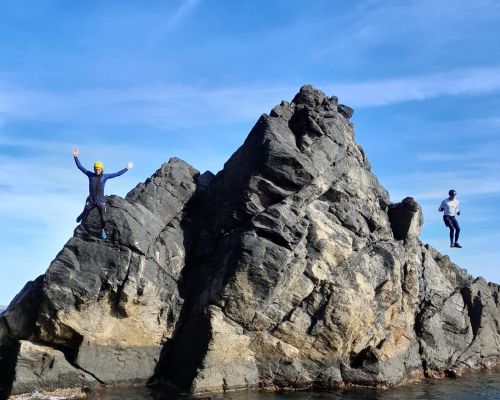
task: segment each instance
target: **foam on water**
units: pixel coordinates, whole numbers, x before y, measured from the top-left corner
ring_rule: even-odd
[[[73,399],[75,398],[74,394],[73,396],[57,396],[45,395],[35,391],[30,395],[26,396],[26,395],[17,396],[16,395],[15,400],[60,400]]]

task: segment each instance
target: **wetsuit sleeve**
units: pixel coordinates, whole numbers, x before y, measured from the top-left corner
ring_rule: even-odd
[[[121,175],[128,171],[128,169],[126,168],[123,169],[117,172],[109,174],[105,174],[106,179],[108,179],[116,177]]]
[[[75,162],[79,170],[81,170],[84,174],[88,176],[89,175],[89,171],[85,169],[81,163],[80,162],[78,158],[79,157],[74,157]]]

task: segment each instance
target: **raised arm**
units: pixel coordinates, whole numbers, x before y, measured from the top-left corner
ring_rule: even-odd
[[[116,177],[121,175],[128,171],[129,169],[133,168],[133,163],[128,163],[125,168],[117,172],[109,174],[105,174],[106,178],[108,179]]]
[[[88,176],[90,172],[83,167],[78,158],[78,156],[79,152],[77,148],[74,148],[72,152],[73,154],[74,159],[77,166],[84,174]]]

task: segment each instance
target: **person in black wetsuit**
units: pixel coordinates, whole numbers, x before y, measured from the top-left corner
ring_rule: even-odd
[[[87,197],[85,207],[81,214],[77,217],[76,222],[79,223],[87,218],[88,215],[93,208],[97,207],[99,211],[101,222],[101,235],[102,239],[107,239],[107,234],[105,228],[106,223],[105,219],[106,205],[104,194],[104,189],[107,179],[113,178],[121,175],[133,167],[133,163],[128,163],[125,168],[115,173],[109,174],[103,174],[103,166],[102,162],[98,161],[94,163],[94,172],[89,171],[84,168],[78,159],[79,152],[77,148],[73,148],[73,156],[77,166],[89,179],[89,196]]]

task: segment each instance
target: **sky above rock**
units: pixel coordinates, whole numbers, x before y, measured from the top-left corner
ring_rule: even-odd
[[[45,1],[0,2],[0,271],[0,304],[7,304],[26,282],[42,274],[73,232],[87,193],[87,179],[74,165],[71,149],[78,145],[82,163],[90,169],[94,160],[103,160],[106,173],[117,171],[133,160],[135,168],[106,184],[107,194],[124,195],[173,156],[180,157],[199,170],[217,172],[243,141],[259,116],[284,99],[290,100],[303,84],[310,83],[355,109],[353,118],[358,142],[363,146],[382,185],[388,189],[394,203],[412,195],[423,207],[425,223],[421,237],[474,275],[500,283],[500,216],[495,208],[500,202],[500,24],[500,2],[484,0],[358,1],[315,0],[235,1],[222,0],[69,2]],[[447,231],[436,208],[452,187],[461,201],[462,249],[449,249]]]

